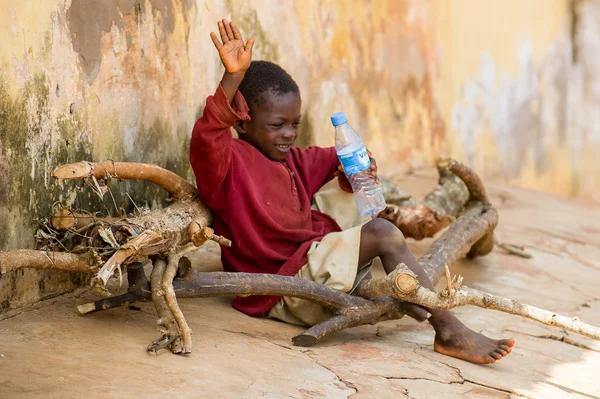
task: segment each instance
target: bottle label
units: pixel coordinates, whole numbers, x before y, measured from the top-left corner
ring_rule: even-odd
[[[363,144],[359,149],[350,153],[346,154],[339,154],[338,156],[343,168],[346,175],[352,175],[363,171],[370,167],[370,160],[366,149]]]

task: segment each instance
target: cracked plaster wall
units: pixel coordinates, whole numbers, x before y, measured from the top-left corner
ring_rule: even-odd
[[[77,184],[54,182],[47,173],[58,164],[86,159],[154,162],[193,180],[187,162],[188,136],[207,96],[213,92],[223,70],[207,34],[224,15],[236,21],[246,37],[256,36],[255,58],[279,62],[296,79],[302,91],[304,120],[299,144],[332,145],[329,115],[343,109],[378,158],[381,171],[391,173],[416,164],[431,163],[437,155],[456,155],[474,166],[484,177],[536,189],[594,198],[600,181],[600,166],[593,157],[600,148],[600,62],[596,56],[600,42],[600,2],[591,0],[476,1],[472,0],[273,1],[265,0],[110,0],[95,2],[80,0],[45,0],[35,4],[0,0],[0,14],[5,22],[0,25],[0,167],[0,249],[32,248],[38,219],[49,216],[54,201],[106,210],[86,191],[79,192]],[[0,278],[0,309],[23,306],[82,284],[84,278],[74,274],[25,270]],[[131,210],[131,203],[119,194],[127,191],[139,204],[162,205],[165,196],[154,187],[129,181],[114,190],[117,206]]]

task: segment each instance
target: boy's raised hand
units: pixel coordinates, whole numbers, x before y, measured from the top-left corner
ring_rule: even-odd
[[[241,72],[245,72],[250,66],[252,55],[252,49],[255,39],[251,37],[245,44],[239,31],[233,22],[229,22],[224,19],[218,22],[218,26],[222,42],[222,44],[215,33],[211,31],[210,36],[218,52],[222,62],[227,72],[231,74],[235,74]]]

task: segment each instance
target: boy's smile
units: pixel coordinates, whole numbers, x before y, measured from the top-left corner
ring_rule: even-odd
[[[297,136],[301,117],[301,100],[299,94],[292,92],[282,94],[269,91],[263,94],[265,102],[259,105],[251,104],[251,120],[238,123],[235,128],[240,138],[252,145],[270,159],[278,161],[283,160],[287,155]]]

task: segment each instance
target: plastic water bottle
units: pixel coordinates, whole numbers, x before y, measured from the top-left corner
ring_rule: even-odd
[[[375,177],[371,175],[370,164],[370,160],[366,148],[361,139],[354,129],[349,124],[346,116],[343,112],[339,112],[331,116],[331,121],[335,129],[335,146],[337,154],[346,176],[351,184],[354,194],[356,205],[361,216],[373,216],[384,210],[386,204],[380,186],[376,184]]]

